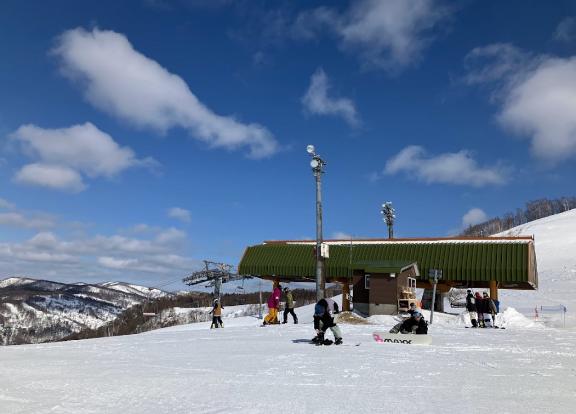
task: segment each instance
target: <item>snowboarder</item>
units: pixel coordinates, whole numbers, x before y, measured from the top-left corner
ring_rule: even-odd
[[[477,328],[478,326],[476,308],[475,298],[473,293],[471,289],[467,289],[466,304],[466,308],[469,313],[470,318],[472,325],[473,328]]]
[[[391,333],[395,334],[399,333],[402,325],[407,319],[411,317],[416,313],[421,313],[421,309],[416,306],[416,303],[412,302],[413,303],[410,303],[408,311],[405,313],[399,314],[397,319],[395,320],[399,320],[399,321],[394,327],[390,329],[389,333]]]
[[[283,315],[283,324],[287,323],[288,314],[292,314],[294,324],[298,324],[298,320],[297,316],[294,311],[294,301],[292,291],[287,287],[285,287],[284,290],[286,297],[285,307]]]
[[[221,317],[222,309],[224,309],[221,305],[218,299],[214,299],[213,306],[213,308],[209,313],[213,315],[212,321],[211,328],[223,328],[223,323]]]
[[[427,334],[428,330],[428,324],[424,319],[421,313],[415,310],[411,317],[405,320],[402,324],[400,328],[400,332],[404,334],[410,333],[417,334]]]
[[[409,306],[409,308],[407,312],[411,315],[409,316],[413,316],[415,312],[421,313],[421,309],[417,307],[416,303],[412,302],[411,302]]]
[[[281,293],[280,285],[278,281],[274,281],[273,287],[273,291],[269,297],[267,301],[267,305],[269,310],[267,315],[265,317],[263,322],[263,326],[271,324],[279,324],[278,315],[278,311],[280,303]]]
[[[314,315],[314,327],[317,335],[312,340],[312,342],[318,345],[328,345],[332,343],[332,341],[324,338],[326,330],[330,328],[334,336],[334,344],[339,346],[343,342],[341,330],[336,324],[332,315],[339,313],[339,308],[336,302],[329,298],[319,300],[315,306]]]

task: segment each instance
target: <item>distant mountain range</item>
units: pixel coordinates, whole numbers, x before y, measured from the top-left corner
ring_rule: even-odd
[[[119,315],[128,309],[146,301],[171,296],[171,294],[158,289],[117,282],[109,282],[98,284],[75,283],[70,284],[20,277],[13,277],[0,281],[0,345],[50,342],[57,341],[86,329],[96,329],[114,320]]]

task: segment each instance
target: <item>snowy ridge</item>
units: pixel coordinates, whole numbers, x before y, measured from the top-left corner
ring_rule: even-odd
[[[97,285],[81,283],[67,284],[27,278],[11,278],[0,281],[0,345],[56,341],[85,329],[95,329],[114,320],[121,313],[135,305],[154,297],[162,297],[170,294],[155,289],[150,296],[143,294],[148,288],[114,282]]]

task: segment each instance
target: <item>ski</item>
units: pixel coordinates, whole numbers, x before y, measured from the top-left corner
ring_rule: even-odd
[[[393,334],[386,332],[373,332],[373,339],[378,343],[404,344],[407,345],[430,345],[432,342],[432,337],[429,335],[403,334]]]

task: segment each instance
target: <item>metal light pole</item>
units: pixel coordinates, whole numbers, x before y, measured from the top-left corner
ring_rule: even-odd
[[[316,300],[324,299],[325,293],[324,266],[324,262],[321,249],[323,239],[322,232],[322,210],[321,187],[321,175],[324,173],[323,168],[326,164],[319,155],[315,153],[315,149],[313,145],[307,145],[307,152],[313,157],[310,163],[316,182]]]
[[[386,223],[388,228],[389,238],[389,239],[393,239],[393,226],[395,218],[395,210],[392,205],[392,202],[389,201],[382,204],[382,208],[381,213],[382,213],[384,217],[383,218]]]

